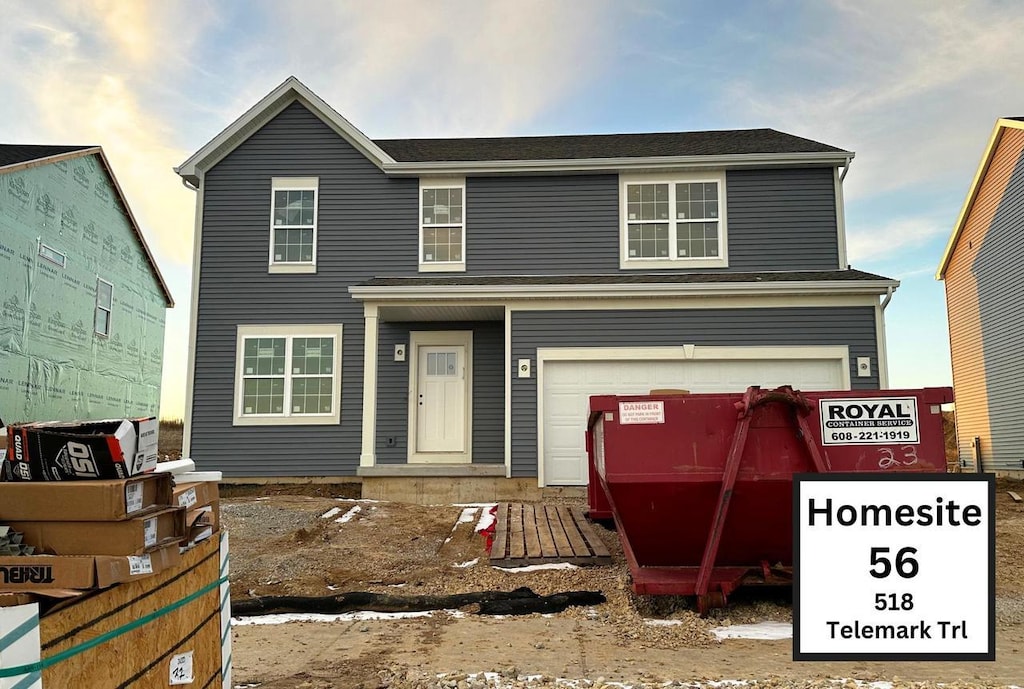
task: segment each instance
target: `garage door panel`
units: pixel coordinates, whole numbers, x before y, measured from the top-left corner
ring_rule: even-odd
[[[680,388],[696,393],[741,392],[751,385],[766,387],[789,385],[806,390],[839,389],[843,387],[842,362],[837,359],[788,359],[784,360],[691,360],[550,361],[543,363],[543,449],[544,481],[545,485],[586,485],[588,477],[585,450],[585,428],[590,396],[605,394],[647,394],[651,389]]]

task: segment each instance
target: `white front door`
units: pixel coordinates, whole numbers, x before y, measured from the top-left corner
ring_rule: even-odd
[[[420,346],[418,353],[418,388],[417,449],[421,452],[463,452],[465,445],[465,347],[450,345],[446,346]]]
[[[412,341],[415,371],[410,371],[414,383],[410,391],[410,462],[470,462],[470,437],[471,373],[471,332],[418,332],[412,334]]]

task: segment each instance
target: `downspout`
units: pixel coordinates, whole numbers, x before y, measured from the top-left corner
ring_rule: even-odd
[[[880,389],[888,389],[889,385],[887,348],[885,329],[885,310],[892,298],[894,290],[892,286],[889,286],[885,297],[875,309],[877,348],[878,365],[879,385]]]

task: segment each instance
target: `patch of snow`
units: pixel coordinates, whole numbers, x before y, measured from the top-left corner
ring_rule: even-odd
[[[354,503],[380,503],[384,501],[369,499],[360,499],[338,498],[334,499],[339,502]]]
[[[761,622],[752,624],[740,624],[723,627],[717,627],[710,630],[713,635],[719,639],[737,638],[748,639],[778,640],[793,638],[792,627],[791,623],[771,622]],[[875,689],[885,689],[879,687]]]
[[[570,563],[557,563],[534,565],[530,565],[518,567],[501,567],[494,565],[491,567],[507,572],[515,573],[548,570],[561,570],[578,569],[579,567]]]
[[[664,619],[645,619],[644,622],[645,625],[654,627],[665,626],[676,626],[682,623],[680,620]]]
[[[453,565],[458,568],[466,568],[474,566],[479,562],[479,558],[475,558],[475,559],[461,563]]]
[[[328,584],[327,587],[329,590],[334,591],[339,590],[340,587],[338,587],[331,585]]]
[[[388,586],[390,587],[399,588],[407,586],[407,584],[405,583],[401,583],[397,584],[389,584]]]
[[[423,617],[428,617],[437,612],[449,612],[442,611],[403,612],[391,613],[358,611],[354,612],[335,614],[305,613],[288,613],[247,617],[232,617],[232,626],[273,625],[294,622],[340,622],[386,620],[392,620]]]
[[[334,520],[337,523],[345,523],[353,519],[356,514],[362,511],[362,509],[359,505],[355,505],[339,518]]]
[[[482,508],[492,508],[496,506],[496,503],[460,503],[458,504],[454,504],[451,506],[467,508],[465,507]]]
[[[322,519],[328,519],[340,513],[341,509],[337,507],[333,507],[323,514],[321,516]]]
[[[490,528],[496,520],[496,517],[492,510],[496,507],[496,504],[491,504],[483,506],[480,518],[475,528],[475,532],[481,532]]]
[[[467,507],[463,509],[461,514],[456,524],[458,527],[458,524],[467,523],[474,521],[476,513],[479,508],[475,507]]]

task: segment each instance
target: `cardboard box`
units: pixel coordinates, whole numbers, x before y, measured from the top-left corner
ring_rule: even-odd
[[[5,607],[11,607],[36,602],[36,597],[30,593],[17,593],[11,592],[9,593],[0,593],[0,608]]]
[[[175,566],[181,561],[177,545],[173,543],[138,556],[29,556],[0,558],[0,592],[31,591],[54,589],[80,589],[105,588],[117,583],[143,578]]]
[[[104,556],[96,556],[96,585],[102,589],[114,584],[143,578],[177,566],[180,562],[180,555],[177,540],[137,556],[116,557]]]
[[[5,523],[24,535],[24,543],[36,547],[37,551],[57,555],[99,555],[118,556],[137,555],[153,548],[180,541],[187,537],[184,508],[170,507],[125,520],[104,522],[56,521],[10,521]]]
[[[12,521],[97,521],[120,520],[140,515],[159,506],[167,507],[172,504],[172,477],[167,474],[145,474],[140,476],[119,480],[61,482],[32,482],[0,483],[0,525]]]
[[[191,482],[187,483],[176,483],[173,489],[172,500],[173,505],[190,509],[207,505],[219,500],[218,484],[211,482]]]
[[[109,479],[124,478],[151,471],[157,464],[158,421],[153,417],[138,419],[123,419],[88,422],[50,422],[8,426],[8,452],[0,476],[2,481],[52,481]]]

